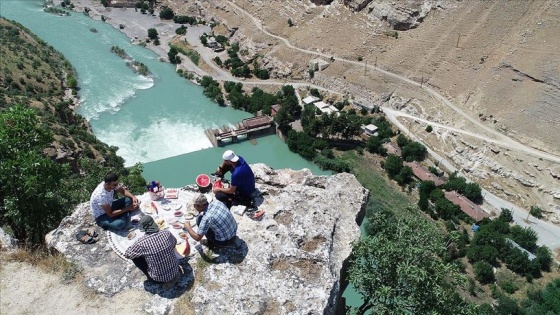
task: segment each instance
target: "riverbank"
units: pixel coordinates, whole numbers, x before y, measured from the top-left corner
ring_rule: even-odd
[[[170,48],[169,43],[176,35],[175,30],[178,26],[172,20],[161,20],[158,15],[143,14],[133,8],[123,8],[103,7],[100,2],[91,0],[73,0],[74,7],[73,11],[84,13],[86,8],[89,9],[87,15],[94,20],[104,21],[126,35],[133,44],[138,44],[144,41],[148,33],[148,29],[155,28],[158,32],[160,45],[156,46],[151,42],[144,46],[159,55],[159,61],[168,61],[167,54]],[[184,58],[180,65],[180,69],[193,73],[199,76],[209,75],[206,71],[202,70],[189,60]],[[198,52],[202,54],[205,52]]]

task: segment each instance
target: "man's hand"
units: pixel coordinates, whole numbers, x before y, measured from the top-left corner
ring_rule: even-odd
[[[191,229],[191,226],[189,221],[185,221],[184,226],[184,228],[188,230]]]
[[[138,200],[135,196],[133,196],[132,201],[132,206],[134,210],[138,209],[140,204]]]
[[[213,185],[212,191],[214,192],[212,193],[216,193],[221,191],[221,188],[217,187]]]

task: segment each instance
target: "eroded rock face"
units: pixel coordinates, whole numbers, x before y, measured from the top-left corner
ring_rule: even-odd
[[[310,314],[335,314],[340,290],[340,273],[343,263],[351,252],[351,242],[358,239],[360,233],[358,223],[363,215],[368,193],[352,175],[315,176],[308,170],[274,170],[262,164],[254,164],[253,168],[259,190],[266,192],[258,209],[266,211],[262,221],[254,221],[246,216],[236,216],[239,240],[234,248],[214,250],[215,257],[201,256],[200,245],[195,248],[191,257],[181,261],[186,273],[173,290],[165,291],[160,286],[144,283],[145,277],[133,264],[118,257],[111,249],[104,232],[96,244],[82,245],[73,238],[79,229],[95,226],[87,202],[78,206],[72,215],[62,220],[61,225],[47,236],[47,243],[61,252],[84,269],[84,283],[96,291],[110,296],[122,290],[139,289],[146,294],[143,310],[150,314],[166,314],[174,307],[174,298],[192,290],[191,304],[197,314],[256,314],[270,311],[275,314],[287,314],[291,312]],[[181,189],[181,194],[198,194],[196,187],[188,186]],[[203,263],[203,258],[212,259],[210,263]]]
[[[399,30],[406,30],[417,27],[424,19],[431,10],[441,6],[439,1],[429,0],[390,1],[388,0],[344,0],[344,4],[352,10],[356,12],[366,9],[368,15],[376,18],[387,23],[392,29]]]

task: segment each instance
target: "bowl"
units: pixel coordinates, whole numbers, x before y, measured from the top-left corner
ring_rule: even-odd
[[[174,214],[175,217],[179,217],[183,215],[184,214],[180,211],[175,211]]]
[[[136,233],[132,231],[127,235],[127,237],[130,241],[131,240],[136,236]]]
[[[179,223],[174,223],[173,222],[172,227],[176,229],[180,229],[184,226]]]
[[[182,204],[176,204],[175,206],[174,204],[174,209],[177,210],[181,209],[182,208]]]
[[[180,238],[185,239],[189,238],[188,237],[188,234],[184,232],[181,232],[178,234]]]
[[[173,224],[178,223],[178,219],[176,218],[171,218],[167,219],[167,221],[169,224]]]

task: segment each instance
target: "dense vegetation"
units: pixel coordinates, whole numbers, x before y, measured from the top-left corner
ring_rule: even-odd
[[[69,214],[76,204],[88,200],[91,192],[108,171],[121,175],[121,180],[137,192],[142,191],[144,184],[140,166],[129,169],[124,168],[122,159],[115,154],[116,149],[97,140],[90,132],[86,121],[72,111],[71,102],[64,98],[66,88],[77,91],[78,87],[75,73],[71,65],[55,50],[22,26],[4,19],[0,19],[0,106],[0,176],[2,183],[0,190],[0,226],[15,237],[25,242],[41,244],[46,233],[56,227],[64,216]],[[65,152],[67,157],[54,162],[58,152]]]

